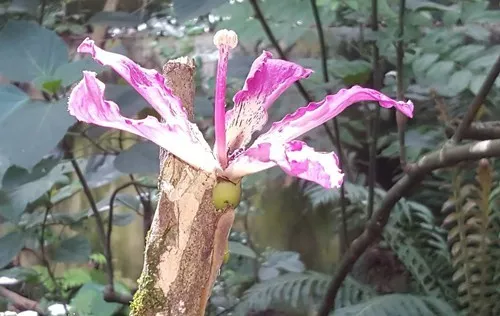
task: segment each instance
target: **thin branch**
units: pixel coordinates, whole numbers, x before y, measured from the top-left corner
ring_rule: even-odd
[[[474,119],[478,111],[485,100],[494,83],[500,72],[500,54],[495,63],[488,74],[480,89],[478,93],[475,97],[470,105],[466,114],[462,120],[451,140],[453,144],[457,144],[463,139],[466,132],[468,128]]]
[[[151,186],[135,181],[130,181],[116,188],[112,193],[110,197],[108,222],[106,239],[105,248],[105,253],[109,258],[107,256],[107,263],[106,267],[107,272],[108,282],[105,293],[104,299],[109,302],[118,302],[124,304],[129,304],[133,299],[132,295],[128,295],[120,293],[115,292],[114,287],[114,270],[112,260],[111,236],[112,232],[113,224],[113,216],[115,201],[118,193],[124,189],[133,186],[137,189],[140,186],[151,188],[156,188],[156,186]]]
[[[380,116],[380,107],[377,106],[373,111],[373,115],[370,119],[370,139],[369,162],[368,189],[368,201],[367,218],[370,218],[373,212],[376,180],[376,162],[377,154],[378,132],[378,128]],[[376,41],[372,45],[373,55],[373,88],[376,90],[380,90],[381,80],[381,72],[379,60],[380,59],[379,52]],[[375,34],[378,30],[378,5],[377,0],[372,0],[371,3],[372,7],[371,18],[372,19],[371,23],[372,29]]]
[[[41,234],[39,242],[40,242],[41,259],[44,266],[46,267],[48,275],[52,282],[55,290],[57,294],[60,299],[64,299],[60,288],[56,278],[52,270],[51,271],[50,263],[46,257],[45,242],[45,232],[47,220],[51,209],[51,205],[47,205],[44,216],[41,228]],[[63,304],[64,310],[66,315],[70,315],[69,314],[67,307],[63,300]]]
[[[255,13],[256,18],[258,19],[262,26],[267,37],[274,47],[278,54],[280,58],[284,60],[288,60],[286,53],[284,52],[275,36],[274,35],[262,12],[258,3],[259,0],[249,0],[250,3]],[[300,81],[297,81],[294,83],[302,97],[308,102],[310,102],[313,100]],[[333,145],[335,145],[335,138],[333,134],[329,128],[326,124],[322,124],[323,127]]]
[[[340,263],[337,271],[330,285],[320,310],[317,316],[327,316],[334,307],[336,295],[342,284],[345,278],[359,258],[370,245],[381,236],[384,227],[387,223],[392,209],[397,202],[414,186],[423,180],[426,175],[435,170],[452,166],[460,162],[500,156],[500,140],[489,140],[469,144],[440,149],[426,155],[419,159],[417,163],[408,166],[408,171],[387,193],[384,197],[379,207],[367,224],[363,233],[353,242]]]
[[[38,21],[38,22],[41,26],[43,23],[45,13],[46,1],[47,0],[41,0],[40,9],[40,13]]]
[[[399,15],[399,31],[397,45],[397,61],[396,65],[397,95],[398,100],[403,101],[405,97],[404,94],[404,69],[403,65],[404,55],[404,42],[403,38],[404,34],[404,22],[406,3],[405,5],[406,0],[400,0]],[[406,162],[405,132],[406,118],[400,113],[396,113],[397,117],[398,136],[399,140],[400,162],[402,168],[405,168]]]
[[[329,83],[328,66],[327,62],[328,58],[328,52],[322,25],[317,5],[316,0],[310,0],[317,30],[320,45],[321,53],[321,60],[323,79],[325,83]],[[342,223],[342,229],[343,243],[344,251],[348,246],[347,226],[346,213],[346,202],[344,181],[340,188],[340,200]],[[343,168],[344,166],[344,159],[342,146],[340,138],[340,131],[338,121],[335,116],[332,121],[333,121],[334,130],[336,137],[330,136],[330,139],[335,139],[335,146],[338,150],[340,167]]]
[[[16,308],[20,310],[33,310],[42,315],[43,315],[43,310],[38,302],[25,297],[4,287],[5,286],[0,286],[0,295],[7,299]]]
[[[97,232],[103,246],[103,250],[107,265],[106,263],[108,278],[108,283],[111,279],[111,287],[109,283],[104,292],[104,299],[109,302],[116,302],[124,304],[129,304],[132,299],[132,296],[115,292],[113,288],[113,278],[112,259],[110,249],[107,247],[108,239],[106,235],[104,223],[100,214],[96,203],[91,191],[85,178],[76,160],[68,149],[67,152],[68,157],[83,188],[84,193],[86,196],[94,216],[96,220]],[[110,215],[110,222],[112,219]]]
[[[500,139],[500,121],[492,121],[488,122],[480,122],[472,123],[470,127],[465,131],[463,135],[463,139],[477,140]],[[451,137],[455,132],[455,128],[449,124],[446,128],[446,133],[447,137]]]

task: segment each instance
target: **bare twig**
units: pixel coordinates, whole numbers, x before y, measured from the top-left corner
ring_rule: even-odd
[[[398,100],[404,100],[404,69],[403,65],[404,55],[404,42],[403,38],[404,34],[405,1],[406,0],[400,0],[399,15],[399,31],[397,45],[397,61],[396,65],[397,95]],[[406,119],[404,115],[398,112],[396,114],[397,118],[398,136],[399,140],[400,160],[401,166],[404,170],[406,163],[405,131]]]
[[[473,100],[469,107],[467,112],[461,122],[451,140],[453,144],[457,144],[463,139],[466,132],[468,128],[474,119],[478,111],[485,100],[494,83],[500,72],[500,54],[495,63],[488,74],[480,89],[478,93]]]
[[[46,267],[48,275],[52,282],[55,290],[59,298],[63,300],[63,304],[64,310],[66,315],[69,315],[68,310],[63,298],[61,289],[53,272],[51,269],[50,263],[46,256],[45,243],[45,232],[47,220],[52,206],[51,205],[47,205],[44,215],[44,217],[41,228],[40,243],[41,259],[44,266]]]
[[[472,123],[467,130],[463,133],[463,139],[477,140],[500,139],[500,121],[491,121],[489,122],[480,122]],[[446,133],[447,137],[450,137],[454,134],[455,130],[454,126],[448,125],[446,128]]]
[[[41,26],[43,23],[45,13],[46,1],[47,0],[41,0],[40,7],[40,13],[38,21],[38,22]]]
[[[395,204],[415,185],[422,181],[426,175],[435,170],[452,166],[460,162],[500,156],[500,140],[488,140],[469,144],[440,149],[426,155],[419,159],[417,163],[408,166],[408,171],[387,193],[384,197],[379,207],[367,224],[363,233],[353,242],[340,263],[337,271],[329,287],[318,316],[326,316],[335,307],[335,298],[339,289],[348,273],[359,258],[370,245],[380,237],[384,227],[387,223],[391,211]]]
[[[267,37],[277,52],[280,58],[284,60],[288,60],[286,53],[284,52],[266,20],[262,12],[258,3],[259,0],[249,0],[250,4],[251,4],[257,18],[261,24]],[[296,81],[295,85],[301,95],[307,102],[311,102],[313,99],[309,94],[300,81]],[[335,138],[329,127],[325,124],[322,124],[323,127],[333,145],[335,145]]]
[[[108,285],[104,292],[104,299],[109,302],[116,302],[124,304],[129,304],[132,298],[120,293],[115,292],[113,288],[113,276],[112,259],[110,250],[107,246],[107,241],[108,239],[106,235],[104,223],[98,209],[97,205],[86,180],[77,162],[72,153],[68,150],[66,150],[67,155],[83,188],[84,193],[87,198],[96,221],[97,232],[103,246],[103,250],[106,262],[108,281],[111,281],[111,287]],[[111,215],[109,220],[112,221]]]
[[[0,295],[7,299],[14,307],[20,310],[33,310],[37,312],[43,316],[43,310],[38,302],[25,297],[4,287],[5,286],[0,286]]]
[[[367,218],[370,218],[373,212],[376,180],[376,163],[377,153],[378,133],[378,129],[380,114],[380,107],[377,106],[373,111],[372,117],[370,119],[370,137],[369,164],[368,187],[368,199]],[[378,47],[376,41],[372,45],[373,59],[372,63],[373,67],[373,88],[376,90],[380,90],[381,82],[381,72],[379,60],[380,59]],[[375,34],[378,30],[378,5],[377,0],[372,0],[371,3],[372,8],[371,17],[372,21],[371,22],[372,29]]]
[[[317,5],[316,0],[310,0],[317,30],[321,51],[321,60],[323,79],[325,83],[329,83],[328,67],[327,63],[328,57],[328,53],[322,25]],[[340,203],[341,209],[343,245],[343,250],[347,249],[348,245],[347,227],[346,212],[346,207],[345,186],[343,181],[340,190]],[[340,131],[338,121],[335,116],[332,121],[336,137],[330,137],[330,139],[335,139],[335,145],[338,151],[339,155],[338,154],[340,166],[344,171],[344,161],[343,150],[340,138]]]

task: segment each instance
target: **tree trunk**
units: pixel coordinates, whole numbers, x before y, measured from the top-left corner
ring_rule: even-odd
[[[212,191],[217,182],[216,175],[198,170],[162,150],[160,154],[160,163],[161,171],[159,179],[160,197],[151,228],[147,237],[143,271],[138,282],[139,286],[131,306],[131,314],[135,316],[164,315],[204,315],[207,302],[224,256],[228,235],[234,219],[234,209],[216,210],[212,202]],[[193,117],[194,87],[194,64],[192,59],[181,58],[167,63],[164,68],[166,83],[181,100],[192,120]]]

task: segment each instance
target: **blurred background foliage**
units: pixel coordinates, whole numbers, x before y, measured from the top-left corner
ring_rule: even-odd
[[[315,70],[314,75],[301,83],[311,98],[319,101],[327,94],[355,84],[381,88],[384,93],[396,98],[397,40],[404,40],[403,76],[404,96],[415,103],[415,118],[408,122],[405,138],[409,163],[446,142],[500,53],[500,4],[498,0],[378,0],[378,30],[373,32],[371,0],[353,0],[0,0],[0,310],[34,310],[47,315],[128,315],[128,305],[105,296],[111,281],[114,291],[127,297],[134,292],[141,269],[145,235],[157,203],[158,147],[131,134],[76,122],[67,112],[67,97],[72,86],[82,78],[82,70],[95,70],[106,83],[107,97],[120,105],[123,114],[132,118],[158,114],[133,90],[108,69],[74,52],[79,43],[88,35],[106,49],[126,55],[146,67],[160,70],[166,60],[185,55],[194,56],[197,64],[196,120],[207,138],[213,141],[212,106],[216,51],[212,43],[213,31],[224,28],[236,30],[241,42],[230,60],[228,105],[243,82],[253,59],[264,49],[285,54],[290,59]],[[277,168],[243,179],[244,196],[229,241],[230,255],[216,283],[206,315],[313,315],[323,298],[335,266],[348,246],[362,231],[370,212],[403,173],[400,162],[395,112],[383,110],[375,121],[371,103],[347,109],[337,120],[339,132],[329,136],[322,128],[306,135],[305,140],[319,150],[342,150],[343,169],[346,174],[345,194],[286,176]],[[382,236],[364,253],[342,285],[332,315],[500,315],[499,216],[498,160],[481,160],[430,174],[419,187],[397,203]],[[302,92],[292,87],[271,107],[271,122],[307,103]],[[498,78],[476,119],[484,122],[500,117],[500,82]],[[376,122],[380,136],[376,143],[374,198],[372,206],[369,197],[370,144],[375,142],[367,127]],[[326,68],[330,80],[324,81],[321,50],[312,3],[317,6],[328,50]],[[373,42],[379,48],[379,83],[373,81]],[[401,2],[405,5],[403,37],[398,30]]]

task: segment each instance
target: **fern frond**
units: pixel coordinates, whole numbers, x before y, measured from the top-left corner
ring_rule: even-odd
[[[445,301],[430,297],[405,294],[391,294],[387,295],[376,297],[366,302],[338,309],[331,316],[370,316],[374,315],[381,316],[399,316],[403,315],[408,316],[427,316],[431,315],[440,316],[452,316],[458,314]]]
[[[440,275],[427,263],[431,260],[427,260],[421,252],[421,248],[415,246],[412,239],[411,235],[403,233],[403,231],[393,227],[389,226],[384,229],[383,235],[384,239],[395,253],[399,259],[417,282],[420,288],[426,295],[439,298],[448,299],[453,299],[456,295],[452,288],[446,286],[446,284],[440,280]],[[434,260],[439,260],[435,254]]]
[[[313,272],[306,273],[289,273],[265,282],[259,283],[253,286],[244,293],[241,302],[236,310],[238,315],[245,315],[249,311],[258,311],[267,309],[271,307],[291,307],[296,311],[306,311],[309,306],[319,303],[326,292],[332,276]],[[337,306],[346,306],[360,302],[376,296],[376,292],[369,287],[361,284],[352,278],[348,277],[344,282],[336,298]]]
[[[455,272],[452,279],[458,286],[458,299],[459,303],[468,315],[496,315],[500,313],[500,297],[495,280],[496,271],[498,267],[499,251],[498,226],[494,225],[496,220],[492,213],[493,209],[491,195],[496,194],[493,190],[493,170],[488,160],[482,159],[476,173],[476,185],[467,184],[462,186],[462,176],[457,172],[454,177],[453,182],[454,193],[453,198],[455,209],[446,218],[443,224],[449,228],[448,239],[451,249],[452,261]]]

